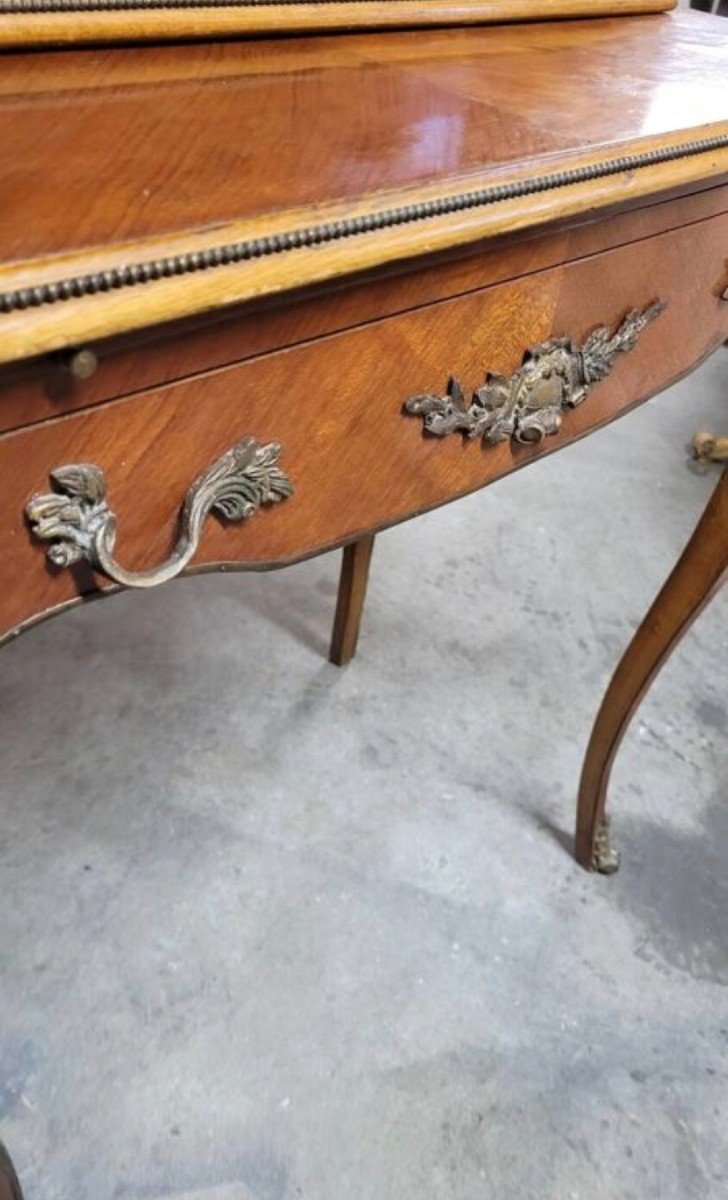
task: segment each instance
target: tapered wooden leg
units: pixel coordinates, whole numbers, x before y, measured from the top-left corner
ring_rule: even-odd
[[[22,1191],[11,1160],[2,1142],[0,1142],[0,1200],[23,1200]]]
[[[602,702],[592,733],[583,768],[579,792],[575,852],[578,862],[587,869],[610,873],[618,868],[619,858],[610,842],[606,803],[607,789],[614,758],[634,712],[655,676],[689,627],[728,576],[728,472],[726,468],[691,539],[672,573],[631,642],[614,675]]]
[[[330,661],[336,665],[343,666],[350,662],[356,650],[375,535],[366,535],[344,547],[336,611],[330,649]]]

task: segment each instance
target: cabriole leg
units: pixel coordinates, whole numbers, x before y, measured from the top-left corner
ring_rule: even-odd
[[[11,1160],[3,1143],[0,1141],[0,1200],[23,1200],[23,1194]]]
[[[575,854],[579,863],[587,869],[609,874],[617,870],[619,859],[610,841],[606,804],[607,789],[614,758],[634,712],[652,681],[681,638],[724,581],[728,572],[728,468],[724,470],[717,487],[681,558],[639,628],[616,670],[602,702],[591,736],[581,776],[578,804]]]
[[[330,650],[330,661],[336,665],[343,666],[350,662],[356,650],[375,535],[366,535],[344,547],[337,603]]]

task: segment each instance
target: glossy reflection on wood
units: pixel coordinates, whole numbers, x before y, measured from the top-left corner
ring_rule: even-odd
[[[336,610],[329,656],[332,663],[339,666],[348,664],[356,653],[374,543],[374,535],[366,535],[344,547]]]
[[[618,667],[606,693],[593,729],[582,773],[579,795],[575,851],[577,859],[586,869],[598,869],[613,862],[604,843],[607,791],[613,762],[632,716],[653,679],[683,636],[728,576],[728,470],[725,470],[703,516],[677,565],[639,628]]]
[[[511,231],[594,212],[728,176],[728,33],[719,22],[694,16],[649,15],[629,18],[277,41],[4,56],[0,84],[0,291],[67,284],[73,298],[49,305],[30,303],[0,318],[0,358],[7,360],[64,347],[83,337],[101,337],[358,272]],[[367,232],[258,255],[234,264],[222,259],[180,274],[170,265],[178,255],[220,254],[239,241],[298,233],[313,223],[356,220],[509,182],[511,186],[586,168],[598,174],[429,217],[400,221]],[[103,271],[145,269],[161,261],[165,270],[135,287],[105,285]],[[641,167],[599,172],[608,158],[619,164],[627,154],[643,155]],[[725,140],[700,154],[682,154],[680,148],[714,137]],[[72,287],[89,274],[93,290],[80,296]],[[645,159],[653,154],[678,153],[677,159]],[[688,87],[690,104],[678,99]]]
[[[301,39],[4,55],[0,83],[1,194],[0,259],[3,263],[205,228],[209,225],[462,177],[486,169],[525,164],[535,173],[554,152],[610,148],[640,139],[672,135],[728,120],[725,74],[728,31],[698,14]],[[45,179],[74,202],[59,207]],[[690,105],[677,100],[689,86]],[[306,148],[306,170],[301,170],[301,146]]]

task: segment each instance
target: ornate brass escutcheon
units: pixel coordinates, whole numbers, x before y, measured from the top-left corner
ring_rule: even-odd
[[[114,558],[117,524],[116,517],[106,500],[107,486],[104,471],[92,464],[74,464],[52,469],[50,475],[56,491],[33,497],[26,507],[26,514],[37,538],[51,543],[46,555],[55,566],[63,568],[83,560],[119,585],[136,588],[155,587],[179,575],[191,561],[197,549],[205,520],[213,510],[229,521],[238,522],[248,519],[263,505],[276,502],[291,495],[294,487],[278,465],[281,448],[277,443],[259,444],[253,437],[246,437],[227,451],[190,486],[182,506],[178,541],[169,559],[157,568],[139,572],[126,571]]]
[[[459,431],[472,439],[481,438],[489,444],[510,440],[531,444],[558,432],[561,426],[563,408],[580,406],[594,386],[611,373],[618,355],[632,350],[645,327],[665,310],[665,303],[656,302],[641,311],[631,311],[612,334],[606,326],[599,327],[590,334],[581,348],[576,348],[568,338],[556,337],[526,352],[522,366],[511,377],[488,372],[485,385],[475,391],[469,405],[459,381],[450,378],[445,396],[426,394],[413,396],[404,403],[405,412],[423,416],[425,432],[441,437]]]

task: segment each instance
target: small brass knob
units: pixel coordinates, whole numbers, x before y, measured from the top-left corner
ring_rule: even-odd
[[[85,380],[93,376],[99,366],[97,354],[89,348],[85,347],[69,352],[65,357],[64,366],[76,380]]]

